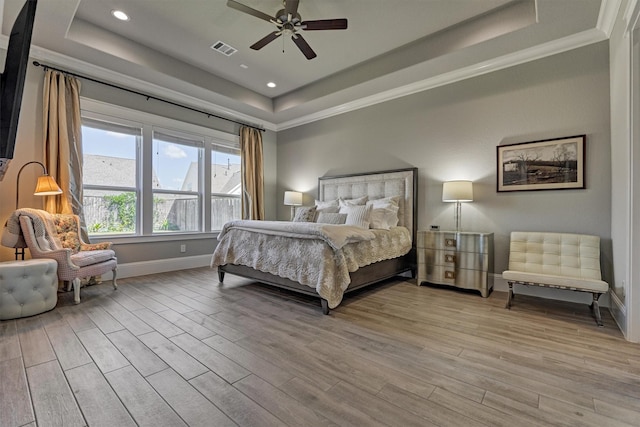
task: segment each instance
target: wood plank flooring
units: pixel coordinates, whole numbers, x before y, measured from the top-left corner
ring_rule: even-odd
[[[214,271],[203,268],[120,280],[117,292],[109,282],[82,289],[82,303],[74,306],[72,292],[59,294],[58,306],[50,312],[28,318],[0,322],[0,426],[289,426],[640,426],[640,345],[626,342],[605,308],[603,312],[604,328],[597,327],[586,306],[517,295],[512,310],[504,309],[507,294],[495,292],[485,300],[475,293],[417,285],[414,280],[394,279],[347,297],[329,316],[322,316],[318,300],[284,292],[229,275],[221,286]]]

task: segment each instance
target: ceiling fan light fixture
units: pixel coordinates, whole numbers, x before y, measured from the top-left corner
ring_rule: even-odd
[[[299,0],[283,0],[284,9],[279,10],[274,17],[233,0],[227,0],[227,6],[234,9],[275,25],[277,29],[251,45],[249,49],[258,50],[277,39],[281,35],[285,35],[290,36],[298,48],[309,61],[317,56],[311,47],[298,31],[301,30],[309,30],[313,31],[324,30],[344,30],[348,28],[347,18],[335,19],[329,19],[306,21],[302,21],[301,15],[297,12],[299,3]]]

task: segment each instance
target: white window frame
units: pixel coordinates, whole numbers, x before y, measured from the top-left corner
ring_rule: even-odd
[[[205,142],[203,135],[189,134],[185,132],[177,132],[165,128],[153,127],[152,134],[151,148],[152,150],[156,132],[169,138],[175,138],[183,142],[170,142],[176,144],[196,148],[198,153],[198,174],[197,178],[198,186],[198,191],[163,189],[150,187],[152,195],[151,204],[148,210],[153,214],[153,198],[155,194],[175,195],[184,196],[197,196],[198,225],[196,230],[192,230],[180,232],[174,231],[165,231],[153,230],[153,218],[151,218],[151,233],[156,234],[194,233],[202,232],[204,220],[203,209],[203,183],[204,175],[203,158]],[[162,140],[162,138],[157,139]]]
[[[136,235],[107,235],[91,234],[92,241],[107,240],[117,242],[173,240],[184,239],[186,234],[192,238],[209,238],[216,235],[218,230],[211,230],[211,161],[212,146],[221,146],[239,150],[239,136],[225,132],[157,115],[81,97],[81,117],[142,128],[142,143],[138,150],[139,158],[137,182]],[[184,232],[153,232],[153,207],[152,164],[153,130],[163,133],[180,135],[182,134],[203,140],[202,154],[200,163],[201,175],[201,184],[199,189],[201,218],[200,231]]]
[[[211,161],[204,161],[210,168],[212,164],[212,160],[211,156],[214,151],[219,151],[215,148],[230,148],[238,151],[238,156],[242,157],[238,142],[238,147],[231,147],[224,144],[224,141],[220,141],[212,140],[209,145],[208,158]],[[240,194],[236,196],[232,194],[218,193],[214,193],[210,188],[209,193],[210,197],[209,202],[207,209],[209,215],[211,216],[212,211],[211,208],[211,202],[214,197],[236,198],[240,201],[242,197],[242,193],[241,182],[240,184]],[[210,225],[209,230],[213,232],[217,232],[221,230],[213,229],[213,218],[210,218]],[[214,173],[210,171],[209,176],[207,183],[210,185],[211,181],[211,174]]]

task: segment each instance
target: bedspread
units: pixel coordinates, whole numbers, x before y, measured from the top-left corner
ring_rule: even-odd
[[[327,300],[329,308],[334,308],[339,305],[350,282],[349,272],[355,271],[359,268],[382,260],[394,258],[408,253],[411,248],[411,235],[408,229],[401,227],[394,227],[390,230],[349,230],[357,227],[308,223],[300,229],[297,224],[285,222],[279,224],[264,224],[268,230],[251,228],[250,221],[234,221],[225,227],[218,238],[219,242],[212,256],[211,267],[229,264],[242,265],[292,280],[315,289],[320,296]],[[313,231],[306,233],[301,229],[306,228]],[[260,221],[266,223],[271,221]]]
[[[279,235],[307,239],[319,239],[324,241],[334,249],[341,249],[345,244],[355,242],[374,239],[375,234],[370,230],[354,226],[325,224],[308,222],[266,221],[241,220],[227,222],[224,226],[218,237],[219,241],[230,229],[241,229],[275,235]]]

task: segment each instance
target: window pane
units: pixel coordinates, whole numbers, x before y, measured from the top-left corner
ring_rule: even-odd
[[[111,234],[115,233],[122,234],[131,234],[135,233],[136,217],[136,196],[135,192],[126,192],[85,189],[83,195],[84,213],[87,226],[88,232],[92,234]]]
[[[221,230],[225,223],[232,220],[241,219],[241,201],[239,196],[224,196],[212,195],[211,205],[212,219],[211,230]]]
[[[196,231],[200,229],[199,201],[197,195],[174,194],[154,193],[153,202],[153,209],[154,218],[153,231],[158,232],[181,231],[181,232]]]
[[[180,144],[171,141],[187,141],[182,138],[170,137],[161,133],[154,132],[153,149],[153,187],[157,189],[189,191],[199,192],[199,148],[195,146]],[[199,141],[193,141],[195,145]]]
[[[137,162],[136,162],[137,142],[141,135],[141,129],[128,128],[114,124],[112,130],[106,130],[110,124],[106,123],[101,123],[99,128],[96,122],[84,120],[82,127],[83,161],[83,185],[103,185],[135,188],[136,184]]]
[[[240,151],[234,148],[218,146],[214,145],[211,154],[211,189],[212,193],[211,206],[211,230],[221,230],[224,223],[232,220],[241,219],[241,162]]]
[[[239,150],[214,146],[214,148],[211,153],[211,191],[215,194],[232,194],[241,195],[241,161]]]

